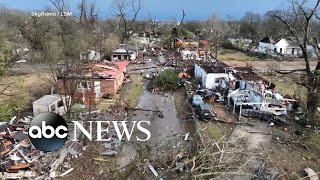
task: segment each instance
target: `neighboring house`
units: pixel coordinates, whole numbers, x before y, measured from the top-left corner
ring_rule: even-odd
[[[58,94],[53,94],[49,95],[46,95],[39,99],[33,102],[33,115],[36,116],[39,114],[46,112],[53,112],[58,114],[63,115],[65,114],[66,106],[64,106],[66,103],[66,99],[67,97],[63,95],[61,96]]]
[[[117,62],[110,63],[110,62],[97,63],[88,71],[87,75],[81,77],[77,76],[81,80],[78,80],[77,89],[74,95],[73,100],[76,102],[82,103],[87,105],[90,104],[95,104],[99,102],[100,98],[114,96],[118,91],[122,85],[125,78],[126,71],[126,67],[129,65],[130,61],[121,61]],[[60,82],[60,86],[59,90],[62,95],[64,91],[62,85],[64,79],[57,77],[58,81]],[[72,81],[74,80],[74,76],[72,76],[66,80]]]
[[[237,37],[230,37],[228,38],[227,38],[232,45],[236,46],[240,46],[241,48],[248,47],[252,42],[252,40],[250,39],[239,37],[235,38]]]
[[[98,61],[101,60],[101,56],[99,52],[92,50],[87,50],[87,52],[85,52],[81,53],[80,58],[82,60],[90,60],[88,61],[94,60]]]
[[[113,51],[111,59],[114,61],[118,61],[131,60],[136,60],[136,59],[138,55],[136,48],[132,46],[128,45],[121,44],[118,48],[119,49],[117,49]],[[129,57],[130,55],[130,59]]]
[[[203,67],[197,64],[195,64],[195,70],[194,72],[196,77],[200,78],[202,87],[205,88],[211,89],[219,86],[222,87],[226,87],[226,81],[229,81],[229,74],[225,73],[225,70],[222,68],[212,68],[209,66],[207,67],[203,66]]]
[[[290,39],[286,38],[282,38],[275,42],[274,47],[274,53],[277,53],[283,55],[295,56],[297,57],[302,55],[302,53],[301,48],[300,48],[298,43],[295,42]]]
[[[271,40],[269,37],[266,37],[260,41],[258,47],[256,48],[256,52],[276,55],[277,54],[286,56],[297,57],[301,57],[302,55],[302,51],[298,43],[295,41],[289,38],[281,38],[276,41]],[[310,57],[316,57],[315,50],[312,45],[308,44],[307,47],[307,52]]]
[[[270,37],[266,37],[262,39],[259,43],[257,47],[256,52],[268,54],[272,53],[270,54],[272,54],[275,48],[274,44],[272,43],[274,42]]]
[[[178,48],[195,48],[199,47],[199,42],[189,39],[182,39],[184,40],[177,38],[175,40],[175,47]]]

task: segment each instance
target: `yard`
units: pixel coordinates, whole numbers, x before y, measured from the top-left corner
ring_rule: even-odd
[[[241,61],[258,61],[259,59],[258,57],[250,56],[244,52],[236,50],[233,50],[225,49],[221,51],[220,50],[218,57],[219,60],[224,61],[234,60]]]
[[[44,73],[36,73],[20,75],[8,75],[3,77],[0,81],[1,86],[0,91],[1,91],[9,85],[6,91],[5,90],[5,95],[0,95],[0,120],[3,121],[9,120],[14,114],[18,114],[25,111],[26,109],[29,110],[31,109],[32,103],[35,100],[46,94],[50,93],[51,86],[49,82],[50,74],[42,72]]]

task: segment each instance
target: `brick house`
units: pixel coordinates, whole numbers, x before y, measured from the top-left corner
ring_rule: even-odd
[[[82,103],[87,105],[91,104],[95,104],[99,102],[100,98],[105,97],[112,96],[116,94],[121,87],[125,78],[126,71],[126,67],[129,65],[130,61],[121,61],[117,62],[112,63],[108,62],[98,63],[91,65],[90,70],[84,75],[79,78],[78,76],[76,81],[75,78],[68,78],[69,83],[73,81],[75,87],[76,85],[76,90],[73,96],[73,101],[78,103]],[[65,94],[62,84],[63,84],[63,80],[58,77],[59,87],[59,94]]]

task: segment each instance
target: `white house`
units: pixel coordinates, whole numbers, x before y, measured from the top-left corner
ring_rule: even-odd
[[[274,43],[273,45],[273,40],[271,38],[267,37],[266,37],[260,41],[258,47],[256,48],[256,52],[267,54],[271,54],[270,53],[272,54],[275,48]]]
[[[205,88],[211,89],[220,86],[226,86],[226,80],[229,81],[229,74],[225,73],[223,73],[224,70],[222,69],[218,71],[215,72],[208,69],[206,70],[202,67],[197,64],[195,64],[195,77],[196,77],[200,78],[202,87]]]
[[[39,99],[33,102],[33,112],[34,116],[44,112],[53,112],[62,115],[63,115],[67,112],[65,112],[66,106],[65,107],[67,97],[62,95],[62,99],[59,94],[53,94],[49,95],[46,95]]]
[[[114,50],[112,54],[112,60],[114,61],[118,61],[129,60],[129,54],[130,56],[130,60],[136,60],[136,59],[138,55],[135,47],[128,45],[121,44],[118,49]]]
[[[276,55],[276,54],[294,57],[298,57],[302,56],[302,51],[298,43],[295,41],[289,38],[281,38],[274,42],[268,37],[266,37],[260,41],[258,47],[256,48],[256,52]],[[315,51],[315,50],[312,45],[307,45],[308,56],[312,57],[316,56]]]
[[[290,39],[282,38],[275,42],[274,46],[274,53],[282,54],[283,55],[296,56],[300,56],[302,53],[301,48],[300,48],[298,43],[295,42]]]
[[[92,50],[88,50],[85,52],[81,53],[80,58],[82,60],[91,60],[89,61],[93,60],[97,60],[95,61],[101,60],[101,56],[99,52]]]

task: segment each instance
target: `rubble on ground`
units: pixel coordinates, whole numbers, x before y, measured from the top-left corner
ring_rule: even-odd
[[[70,163],[71,159],[80,157],[84,148],[82,144],[72,140],[68,140],[63,147],[54,152],[42,152],[34,147],[29,140],[28,135],[28,129],[33,117],[29,116],[18,119],[14,117],[8,122],[4,122],[0,124],[1,152],[1,156],[2,160],[0,170],[4,173],[0,173],[0,178],[5,179],[19,179],[24,178],[47,179],[65,176],[73,170],[72,166]],[[91,120],[111,119],[110,118],[123,120],[127,115],[126,111],[117,109],[109,110],[105,113],[98,111],[94,111],[89,114],[85,113],[80,113],[79,118],[84,120],[86,115]],[[111,141],[105,142],[106,151],[99,154],[102,156],[114,156],[118,154],[118,146],[120,145],[120,141],[116,137],[115,129],[111,125],[109,134],[105,134],[103,138],[107,138],[111,137]],[[69,129],[69,139],[72,139],[74,127],[70,126]]]

